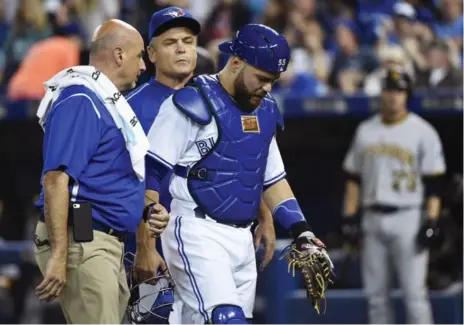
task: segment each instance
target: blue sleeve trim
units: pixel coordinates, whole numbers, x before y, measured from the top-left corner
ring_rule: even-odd
[[[148,151],[147,153],[149,157],[153,158],[154,159],[170,169],[173,169],[174,167],[174,166],[164,159],[151,151]]]
[[[175,92],[172,99],[174,104],[182,113],[195,122],[201,125],[206,125],[210,123],[212,119],[212,116],[207,103],[204,98],[199,89],[193,87],[187,86]]]
[[[289,231],[293,225],[299,222],[306,221],[306,220],[300,207],[297,200],[294,198],[290,198],[285,200],[277,205],[272,212],[275,220],[283,227]]]
[[[67,165],[61,165],[54,168],[53,167],[45,168],[42,171],[42,176],[45,176],[47,172],[54,171],[61,171],[67,174],[70,179],[70,180],[77,181],[78,181],[78,178],[74,171],[69,169]]]
[[[266,189],[270,187],[279,181],[286,177],[286,172],[284,171],[276,176],[265,182],[264,181],[264,186]]]

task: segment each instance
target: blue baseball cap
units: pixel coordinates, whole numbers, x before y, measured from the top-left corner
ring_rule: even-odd
[[[190,29],[195,35],[199,34],[201,30],[201,26],[199,22],[188,12],[180,8],[176,7],[169,7],[155,12],[151,17],[149,25],[149,35],[148,33],[149,40],[155,36],[157,36],[169,29],[175,27],[186,27]]]
[[[271,28],[260,24],[247,24],[238,31],[232,41],[224,42],[219,45],[219,50],[224,53],[236,56],[240,58],[249,64],[258,68],[269,72],[278,73],[286,71],[290,58],[290,48],[286,39],[280,34]]]

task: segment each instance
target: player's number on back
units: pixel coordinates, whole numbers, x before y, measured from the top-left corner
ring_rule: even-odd
[[[416,176],[415,174],[411,172],[399,171],[393,171],[392,179],[393,179],[392,185],[392,189],[395,191],[399,191],[405,186],[408,191],[411,192],[415,192],[417,187]]]

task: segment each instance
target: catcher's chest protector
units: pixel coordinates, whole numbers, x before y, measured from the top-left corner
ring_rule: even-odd
[[[262,100],[260,107],[252,113],[245,113],[239,110],[233,100],[219,83],[216,76],[199,76],[194,79],[195,84],[199,87],[206,103],[218,127],[218,139],[210,151],[190,169],[194,171],[198,171],[197,176],[188,176],[188,186],[190,193],[198,206],[209,216],[219,221],[227,223],[245,223],[254,220],[258,210],[262,194],[264,177],[270,143],[275,133],[279,120],[278,108],[275,102],[269,95]]]

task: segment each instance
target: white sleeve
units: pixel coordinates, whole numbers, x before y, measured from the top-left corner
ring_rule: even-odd
[[[361,173],[362,165],[362,154],[359,141],[360,137],[360,127],[358,127],[347,154],[344,160],[343,167],[344,170],[349,173],[358,175]]]
[[[441,174],[445,173],[446,169],[445,161],[443,151],[442,144],[438,134],[435,129],[431,127],[426,129],[426,131],[422,139],[420,147],[420,156],[419,166],[421,174],[426,175],[432,175]]]
[[[264,182],[264,186],[269,186],[275,183],[284,178],[285,178],[286,174],[282,158],[275,137],[274,137],[271,142],[269,149],[269,151],[265,173]]]
[[[162,103],[158,114],[148,132],[147,137],[149,141],[149,145],[148,156],[156,160],[171,169],[177,164],[179,160],[186,151],[191,135],[195,128],[192,121],[178,110],[172,101],[172,95]]]

